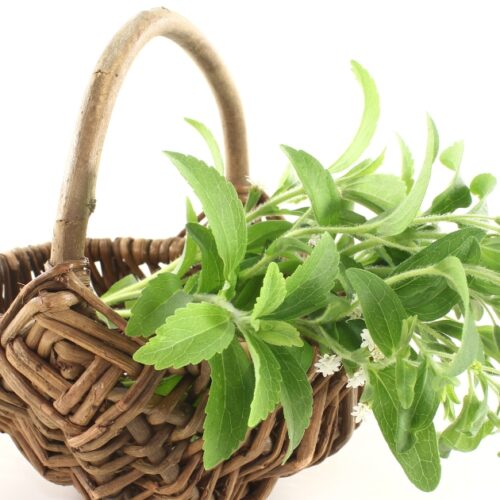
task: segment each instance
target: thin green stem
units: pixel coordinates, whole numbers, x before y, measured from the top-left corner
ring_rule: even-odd
[[[264,255],[257,263],[250,267],[243,270],[239,273],[239,279],[245,280],[255,275],[259,272],[269,263],[274,259],[268,255]]]
[[[287,201],[289,201],[296,197],[303,196],[305,190],[301,187],[292,189],[281,194],[271,198],[262,204],[258,206],[255,210],[251,211],[246,217],[247,222],[251,222],[265,215],[268,215],[267,211],[269,207],[271,207]]]

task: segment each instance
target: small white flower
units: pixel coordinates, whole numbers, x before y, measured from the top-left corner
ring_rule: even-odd
[[[357,307],[349,314],[348,318],[351,320],[356,320],[362,318],[362,312],[361,308]]]
[[[257,187],[260,191],[265,192],[266,190],[265,186],[266,182],[264,178],[260,177],[255,178],[251,178],[247,175],[246,180],[251,186]]]
[[[314,248],[314,246],[315,248],[320,240],[320,237],[317,235],[312,237],[308,240],[308,245]]]
[[[362,386],[364,386],[366,382],[366,376],[364,371],[363,368],[359,368],[353,375],[352,377],[348,377],[347,389],[348,388],[356,388]]]
[[[359,403],[353,407],[353,411],[351,412],[351,416],[355,417],[355,422],[356,424],[362,422],[362,421],[366,416],[370,409],[370,408],[367,404],[363,403]]]
[[[314,365],[317,373],[321,373],[325,377],[331,375],[341,370],[342,360],[338,355],[332,354],[334,355],[325,354],[320,357],[318,361]]]
[[[368,330],[364,328],[361,333],[362,342],[361,345],[362,348],[367,347],[374,361],[379,361],[384,359],[385,357],[378,347],[377,347],[372,338]]]

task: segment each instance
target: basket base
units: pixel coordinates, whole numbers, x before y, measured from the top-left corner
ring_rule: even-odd
[[[210,373],[206,362],[177,371],[183,379],[167,397],[155,396],[155,389],[167,372],[159,372],[133,362],[133,354],[141,342],[122,334],[126,323],[76,278],[74,263],[42,272],[50,250],[49,244],[0,254],[0,310],[5,313],[0,320],[0,430],[9,434],[23,454],[45,479],[61,485],[73,484],[85,499],[97,499],[258,500],[267,498],[277,480],[320,462],[337,451],[347,442],[355,427],[351,413],[360,393],[346,387],[347,380],[343,371],[327,378],[309,371],[314,394],[313,417],[301,443],[288,462],[282,464],[288,445],[287,431],[281,410],[277,410],[247,436],[246,441],[234,456],[213,470],[205,471],[202,465],[202,440],[204,409],[208,396]],[[178,256],[182,248],[182,237],[163,240],[136,240],[125,238],[114,240],[88,240],[86,252],[92,285],[98,295],[129,273],[141,278]],[[118,327],[112,330],[96,319],[96,310]],[[130,387],[124,387],[120,380],[126,374],[136,382]]]

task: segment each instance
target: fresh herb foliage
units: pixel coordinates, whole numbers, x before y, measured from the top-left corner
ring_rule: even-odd
[[[231,185],[221,176],[222,162],[213,134],[199,122],[189,121],[207,141],[215,169],[194,158],[176,153],[167,154],[200,201],[208,222],[199,223],[189,203],[187,209],[187,241],[183,256],[140,282],[130,275],[117,283],[101,298],[129,321],[125,333],[147,339],[133,359],[158,369],[181,368],[207,359],[212,375],[204,425],[204,466],[209,470],[230,457],[242,444],[249,431],[281,407],[288,430],[286,461],[300,444],[313,413],[313,393],[310,381],[318,368],[331,375],[343,364],[352,387],[367,384],[355,415],[364,407],[371,407],[387,443],[411,481],[424,492],[435,489],[441,476],[440,459],[454,451],[473,451],[483,439],[500,429],[499,402],[500,380],[500,218],[488,216],[486,201],[497,183],[493,175],[481,173],[468,183],[459,176],[464,147],[460,140],[439,153],[438,136],[433,120],[427,119],[428,141],[424,164],[416,177],[410,149],[401,138],[401,177],[380,172],[386,150],[373,160],[360,158],[373,137],[380,112],[376,86],[366,70],[353,61],[353,70],[363,89],[365,104],[361,125],[352,143],[328,170],[307,152],[283,147],[290,165],[273,196],[266,198],[258,187],[251,186],[244,206]],[[450,184],[426,207],[422,206],[431,181],[432,170],[436,159],[453,172]],[[178,374],[165,376],[156,394],[168,394],[181,379]],[[441,404],[448,423],[437,434],[434,420]],[[458,398],[455,386],[467,384],[466,397]],[[135,382],[127,377],[124,386]]]

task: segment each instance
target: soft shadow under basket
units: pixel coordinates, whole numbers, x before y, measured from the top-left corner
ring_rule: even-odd
[[[282,463],[288,445],[285,421],[279,408],[250,433],[238,453],[211,471],[204,470],[202,462],[202,440],[191,439],[201,433],[210,380],[208,363],[183,368],[183,381],[166,397],[155,395],[155,389],[166,373],[135,363],[132,355],[144,341],[124,335],[126,322],[98,298],[114,283],[130,273],[142,279],[144,263],[152,273],[182,253],[183,235],[163,240],[122,238],[114,239],[86,239],[87,220],[95,205],[94,190],[101,149],[115,98],[125,75],[136,54],[152,37],[166,36],[184,48],[203,71],[215,95],[223,122],[228,178],[244,198],[248,171],[245,129],[239,97],[223,64],[201,34],[185,19],[163,8],[141,13],[118,32],[99,61],[84,102],[75,147],[64,185],[52,244],[37,245],[0,254],[0,431],[7,432],[36,470],[48,480],[61,485],[74,485],[85,498],[149,499],[266,499],[279,477],[291,475],[328,457],[345,445],[355,427],[351,413],[359,393],[347,388],[344,372],[326,378],[310,371],[314,392],[313,418],[302,442],[286,465]],[[112,331],[97,319],[97,311],[119,327]],[[119,379],[125,374],[137,381],[129,388],[124,388]],[[189,403],[197,399],[202,402],[195,407]]]

